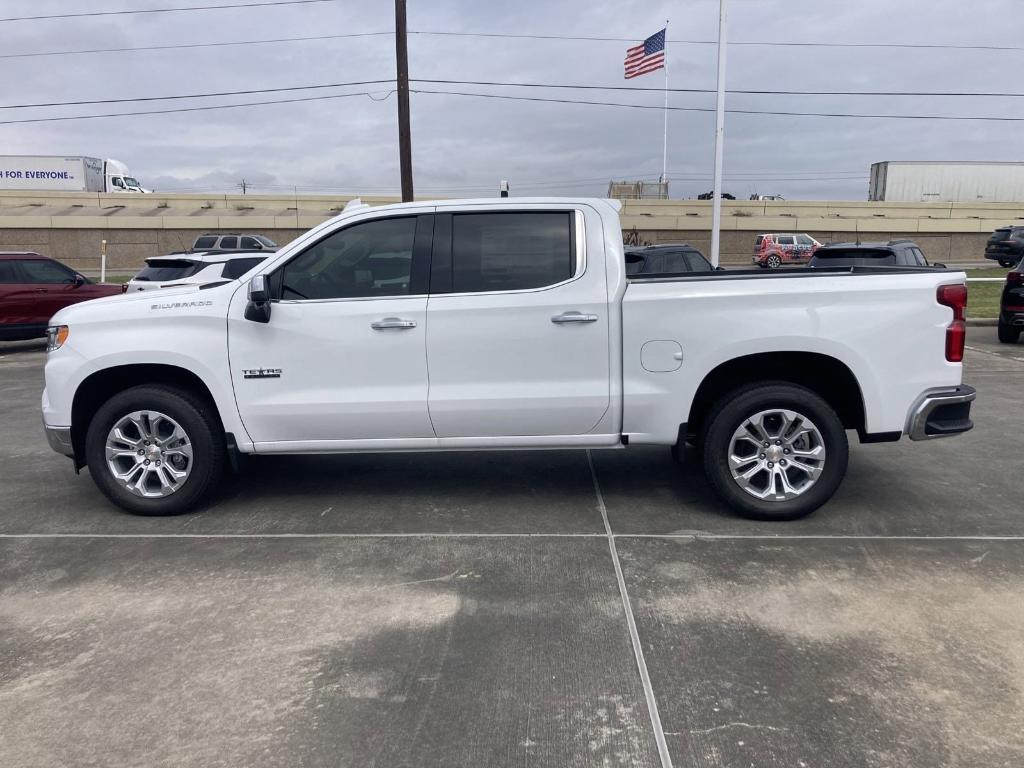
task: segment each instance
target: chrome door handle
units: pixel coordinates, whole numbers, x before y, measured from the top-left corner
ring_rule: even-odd
[[[595,322],[599,319],[597,315],[591,314],[583,314],[578,312],[572,311],[553,316],[550,321],[557,324],[574,323],[586,323]]]
[[[391,317],[371,323],[371,328],[376,330],[397,329],[408,329],[415,328],[418,324],[414,321],[401,319],[394,317]]]

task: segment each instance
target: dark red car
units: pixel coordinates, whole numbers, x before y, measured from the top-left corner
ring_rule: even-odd
[[[59,310],[69,305],[88,300],[123,293],[123,285],[95,284],[80,274],[53,259],[31,252],[0,252],[0,340],[20,340],[44,336],[49,319]]]

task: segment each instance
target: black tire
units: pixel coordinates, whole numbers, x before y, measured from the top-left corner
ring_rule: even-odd
[[[999,260],[999,265],[1004,268],[1012,268],[1017,263],[1013,261]]]
[[[752,519],[778,521],[797,519],[810,514],[828,501],[838,488],[846,472],[849,452],[847,436],[841,421],[830,405],[814,392],[802,386],[777,381],[760,383],[739,388],[721,398],[712,409],[703,432],[703,456],[705,473],[711,485],[721,498],[742,516]],[[760,412],[776,408],[791,410],[811,420],[820,433],[826,457],[818,479],[800,495],[788,500],[762,500],[743,490],[733,478],[729,466],[730,446],[734,432],[748,419]]]
[[[163,516],[185,513],[200,504],[212,494],[224,473],[226,446],[218,415],[212,405],[188,390],[158,385],[144,385],[128,389],[113,396],[99,408],[89,425],[86,437],[86,458],[90,473],[99,490],[115,504],[134,514],[149,516]],[[156,498],[147,498],[130,492],[115,477],[106,460],[106,443],[108,435],[116,423],[129,413],[146,410],[156,411],[174,420],[186,432],[192,451],[189,474],[180,486],[168,495]]]
[[[782,262],[781,258],[777,255],[773,254],[766,259],[765,262],[766,267],[770,269],[776,269],[781,267]]]
[[[1018,327],[1011,326],[1002,322],[998,322],[998,338],[1001,343],[1013,344],[1018,342],[1021,334],[1021,329]]]

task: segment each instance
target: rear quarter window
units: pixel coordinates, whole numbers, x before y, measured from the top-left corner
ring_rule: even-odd
[[[133,278],[139,281],[164,282],[182,279],[192,276],[203,266],[201,262],[196,262],[185,260],[162,260],[149,263]]]
[[[216,247],[217,238],[213,236],[209,237],[206,236],[197,238],[193,245],[193,250],[203,250],[212,249]]]

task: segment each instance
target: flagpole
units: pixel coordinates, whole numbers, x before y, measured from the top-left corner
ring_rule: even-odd
[[[663,171],[661,179],[665,193],[665,198],[668,199],[667,182],[667,153],[669,102],[669,88],[667,58],[667,32],[669,21],[666,19],[665,26],[664,74],[665,89],[664,98],[664,124],[663,147]]]
[[[720,261],[721,204],[723,192],[722,183],[724,131],[727,36],[727,0],[720,0],[720,15],[719,28],[716,121],[713,209],[711,252],[711,265],[718,268]]]

